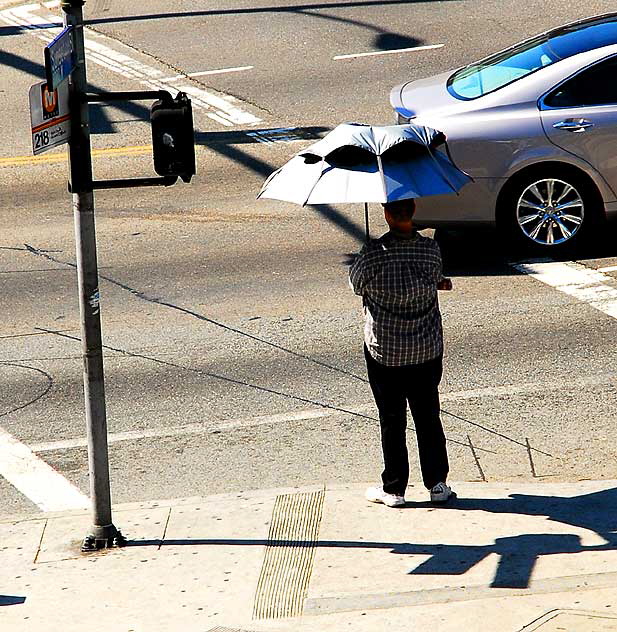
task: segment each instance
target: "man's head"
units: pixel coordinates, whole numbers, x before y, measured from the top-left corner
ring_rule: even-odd
[[[413,229],[413,224],[412,220],[416,207],[414,199],[407,199],[383,204],[385,218],[391,230],[398,233],[407,234],[411,233]]]

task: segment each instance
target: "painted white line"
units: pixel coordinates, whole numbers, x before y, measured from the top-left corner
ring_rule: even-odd
[[[135,80],[156,90],[170,88],[163,80],[164,73],[159,69],[139,61],[131,57],[132,49],[85,27],[85,46],[88,60],[118,75]],[[238,106],[238,100],[233,97],[225,95],[221,96],[194,86],[180,86],[176,88],[185,92],[191,96],[194,110],[204,110],[207,116],[223,126],[242,125],[258,123],[262,120]],[[0,20],[14,26],[19,26],[48,44],[62,26],[58,17],[51,14],[41,15],[42,5],[31,4],[24,6],[0,11]],[[219,71],[205,71],[213,74],[218,72],[240,70],[251,67],[239,67],[235,69],[223,69]],[[128,53],[122,53],[106,44],[112,42],[116,48],[121,47],[127,49]],[[39,12],[35,16],[34,11]],[[196,76],[203,73],[195,73]]]
[[[214,427],[209,427],[201,423],[165,428],[115,433],[108,434],[108,444],[130,440],[137,440],[149,438],[177,436],[195,434],[211,434],[233,429],[280,423],[308,420],[321,418],[331,415],[332,411],[325,409],[314,409],[291,413],[286,413],[263,416],[241,420],[233,420]],[[38,452],[86,447],[88,441],[84,438],[71,439],[37,444],[29,446],[32,452]]]
[[[209,75],[230,73],[237,72],[245,71],[249,70],[254,69],[254,66],[245,66],[241,67],[235,67],[205,71],[197,72],[188,74],[189,77],[196,77]]]
[[[573,262],[562,262],[547,261],[543,262],[513,263],[512,266],[536,279],[569,295],[612,317],[617,319],[617,289],[606,282],[615,282],[612,278],[597,270],[590,269],[581,264]]]
[[[23,28],[25,33],[29,33],[46,43],[50,43],[61,29],[61,25],[52,23],[35,17],[23,11],[24,7],[20,7],[22,12],[16,13],[15,9],[11,9],[0,12],[0,18],[4,23]]]
[[[50,9],[59,7],[61,4],[61,0],[52,0],[50,1],[41,3],[47,8]]]
[[[229,73],[239,72],[249,70],[254,68],[254,66],[243,66],[241,67],[235,67],[219,69],[212,70],[186,74],[187,75],[181,74],[171,77],[161,79],[162,82],[168,83],[180,80],[185,80],[187,77],[192,78],[210,75],[224,74]]]
[[[59,473],[34,454],[32,450],[0,427],[0,475],[34,503],[43,511],[62,511],[72,509],[84,509],[90,506],[90,500]]]
[[[245,124],[254,124],[260,122],[260,119],[236,106],[232,104],[238,101],[232,97],[221,97],[194,86],[185,85],[181,85],[176,88],[186,93],[200,102],[205,103],[208,108],[215,108],[213,113],[227,120],[232,124],[242,125]]]
[[[213,426],[207,426],[202,423],[198,423],[179,426],[113,433],[108,434],[108,444],[126,441],[133,441],[151,438],[209,434],[238,429],[256,427],[263,425],[290,423],[346,414],[330,409],[316,408],[290,413],[285,413],[233,420]],[[546,391],[559,386],[555,381],[533,382],[445,393],[440,396],[442,403],[473,399],[492,398],[496,396],[522,396]],[[87,442],[85,437],[38,443],[30,446],[30,450],[34,453],[68,449],[87,448]],[[578,387],[583,388],[617,383],[617,372],[576,378],[570,378],[563,382],[564,387]],[[363,414],[375,414],[375,406],[371,403],[360,406],[349,406],[345,408],[351,412]]]
[[[596,269],[598,270],[598,271],[603,273],[608,272],[612,272],[617,271],[617,265],[612,265],[614,266],[609,266]]]
[[[27,4],[12,8],[11,11],[15,12],[26,13],[30,13],[39,9],[40,9],[40,4],[38,3],[29,3],[31,4]]]
[[[445,46],[445,44],[436,44],[434,45],[429,45],[414,47],[381,51],[375,51],[359,53],[340,55],[334,56],[332,60],[340,60],[372,56],[377,56],[402,53],[411,52],[416,52],[421,51],[441,48]]]
[[[63,29],[63,24],[62,20],[59,16],[50,13],[45,15],[44,17],[34,15],[34,11],[40,10],[42,7],[39,5],[26,5],[24,6],[16,7],[8,10],[7,13],[12,13],[15,18],[22,20],[26,23],[24,26],[28,26],[35,29]]]
[[[459,391],[446,392],[440,395],[440,402],[452,402],[471,399],[491,398],[501,396],[523,396],[531,394],[545,392],[549,389],[576,387],[584,388],[617,383],[617,372],[609,372],[602,374],[577,378],[571,377],[561,383],[554,380],[524,383]]]

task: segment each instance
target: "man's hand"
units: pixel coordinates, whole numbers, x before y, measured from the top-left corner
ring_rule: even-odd
[[[449,278],[444,277],[438,282],[437,287],[438,290],[448,291],[452,290],[453,287],[452,280]]]

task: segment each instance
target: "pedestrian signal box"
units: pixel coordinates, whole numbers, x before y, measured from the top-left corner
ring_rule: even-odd
[[[156,173],[162,176],[178,176],[185,182],[189,182],[196,171],[193,121],[191,101],[184,92],[179,92],[175,98],[157,100],[152,104],[150,117],[151,121],[154,167]]]

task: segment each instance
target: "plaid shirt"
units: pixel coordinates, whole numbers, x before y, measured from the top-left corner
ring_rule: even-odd
[[[350,270],[350,284],[355,293],[363,297],[363,304],[366,320],[364,333],[366,345],[372,357],[378,362],[387,366],[399,366],[427,362],[443,353],[443,338],[441,317],[438,304],[437,283],[442,277],[442,262],[439,246],[434,240],[423,236],[414,231],[410,237],[401,237],[389,232],[365,245]]]

